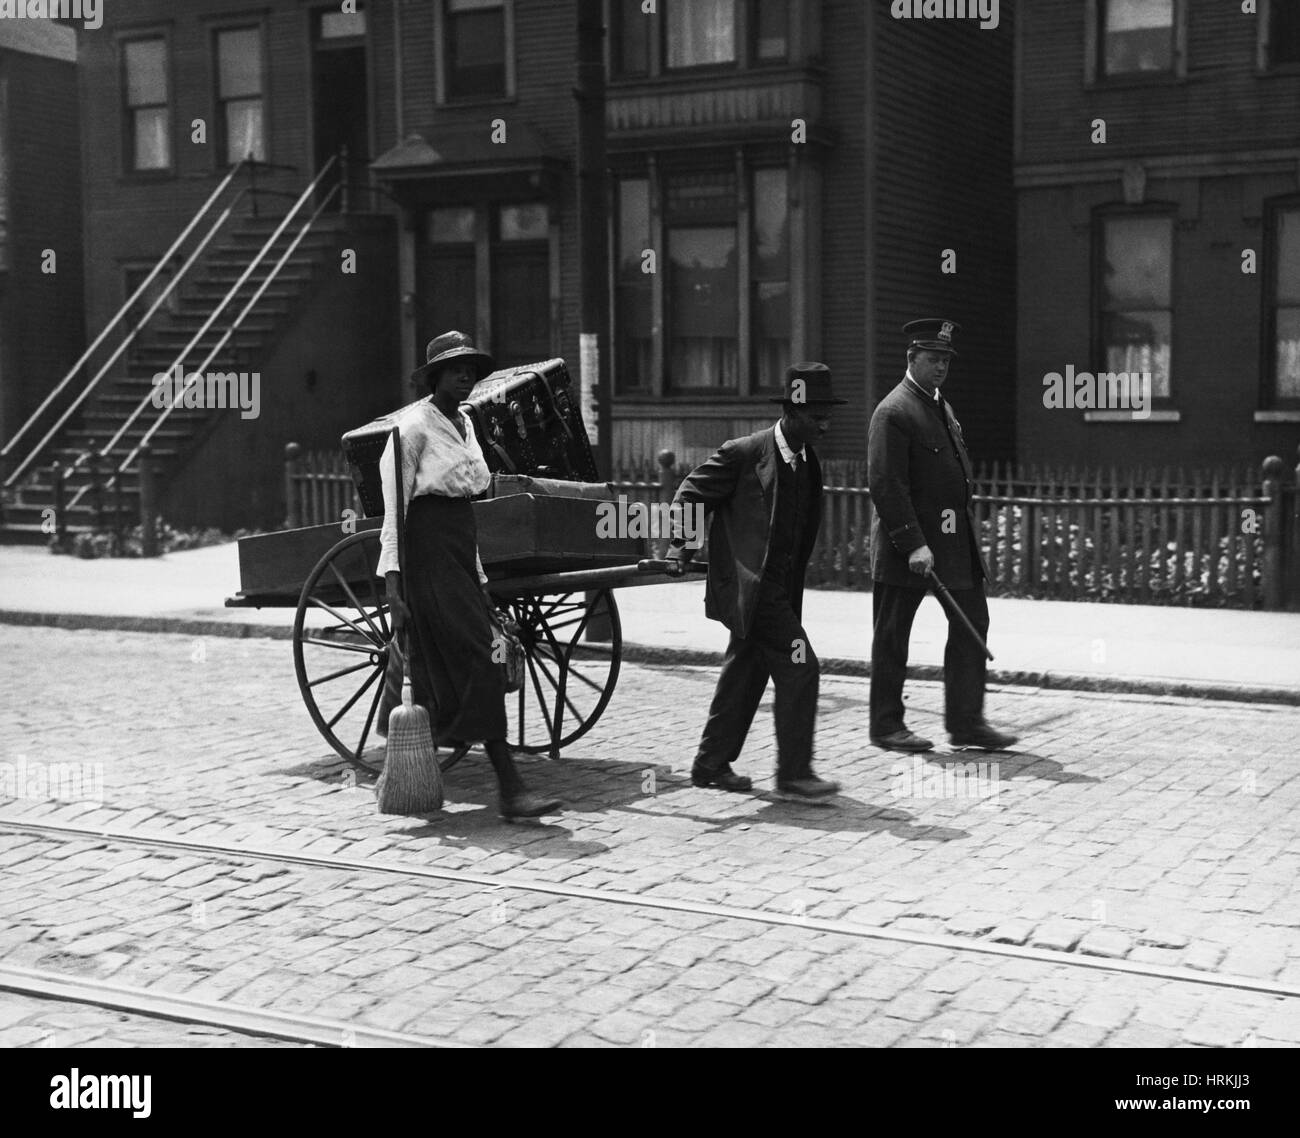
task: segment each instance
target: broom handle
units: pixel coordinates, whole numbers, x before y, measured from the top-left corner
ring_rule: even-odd
[[[409,607],[406,603],[407,594],[404,481],[400,430],[395,424],[391,430],[391,439],[393,446],[397,540],[399,570],[399,595],[409,614]],[[409,674],[409,626],[404,622],[397,653],[402,660],[404,677]],[[394,636],[395,645],[399,638]]]

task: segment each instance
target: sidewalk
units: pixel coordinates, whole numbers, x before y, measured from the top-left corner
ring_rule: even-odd
[[[1300,614],[1020,600],[992,598],[989,646],[996,656],[989,679],[1001,683],[1300,703]],[[200,635],[289,637],[293,609],[228,609],[223,602],[239,588],[237,549],[233,543],[151,559],[80,560],[28,546],[0,546],[0,622],[52,624],[67,627],[155,630]],[[702,581],[627,589],[617,593],[627,659],[715,661],[726,648],[727,630],[704,617]],[[805,600],[805,626],[828,671],[865,674],[870,655],[871,593],[811,590]],[[919,610],[911,642],[913,670],[922,678],[939,677],[947,625],[937,601],[930,598]]]

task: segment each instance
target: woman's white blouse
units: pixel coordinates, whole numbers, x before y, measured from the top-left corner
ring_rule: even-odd
[[[403,502],[407,509],[414,497],[430,493],[450,497],[468,498],[484,492],[490,484],[491,476],[475,434],[472,422],[462,409],[460,413],[466,434],[463,440],[451,420],[426,399],[404,410],[395,420],[400,432],[402,448]],[[391,435],[379,460],[385,508],[378,566],[380,576],[399,569],[393,447]],[[476,551],[476,561],[480,583],[487,581]]]

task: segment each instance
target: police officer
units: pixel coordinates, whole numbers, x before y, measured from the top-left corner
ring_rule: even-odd
[[[953,336],[960,326],[945,319],[914,320],[903,328],[909,339],[906,376],[881,402],[871,418],[868,447],[868,480],[875,511],[872,527],[873,616],[874,622],[870,691],[870,738],[877,746],[898,751],[927,751],[934,745],[906,728],[902,695],[912,623],[933,571],[983,638],[987,637],[989,618],[983,583],[988,574],[979,548],[971,506],[973,471],[958,421],[941,393],[954,355]],[[944,661],[946,727],[953,745],[999,750],[1013,746],[1017,737],[994,729],[983,718],[986,664],[983,650],[954,614],[950,614]]]

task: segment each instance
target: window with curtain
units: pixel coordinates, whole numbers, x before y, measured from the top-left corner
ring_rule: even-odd
[[[1171,216],[1132,215],[1107,217],[1102,221],[1101,278],[1099,282],[1101,349],[1107,372],[1150,373],[1153,398],[1170,397],[1170,356],[1172,317],[1171,288],[1174,225]]]
[[[736,189],[734,171],[676,173],[667,179],[666,205],[668,272],[664,287],[667,328],[667,387],[675,391],[738,391],[738,336],[739,298]]]
[[[1101,0],[1101,75],[1110,76],[1156,74],[1172,71],[1174,66],[1175,0]]]
[[[666,48],[666,63],[668,68],[683,68],[734,63],[736,59],[735,24],[735,0],[664,0]]]
[[[448,100],[503,97],[507,96],[506,49],[506,15],[503,0],[446,0],[445,19],[445,58],[446,92]]]
[[[1276,211],[1274,218],[1274,226],[1271,322],[1273,392],[1276,399],[1289,401],[1300,400],[1300,204]]]
[[[260,161],[267,160],[264,116],[262,34],[258,26],[217,31],[216,35],[217,73],[217,92],[225,162],[231,165],[249,156]]]
[[[783,168],[757,169],[753,174],[753,212],[751,268],[752,280],[752,356],[756,389],[781,387],[785,370],[790,361],[791,338],[790,243],[787,170]]]
[[[168,97],[166,41],[161,36],[126,41],[122,47],[127,157],[128,168],[137,171],[164,170],[171,168],[170,122]]]
[[[651,387],[652,359],[652,275],[643,271],[643,255],[650,247],[649,185],[647,178],[625,178],[618,181],[615,292],[617,336],[615,350],[615,384],[618,391],[645,391]]]

